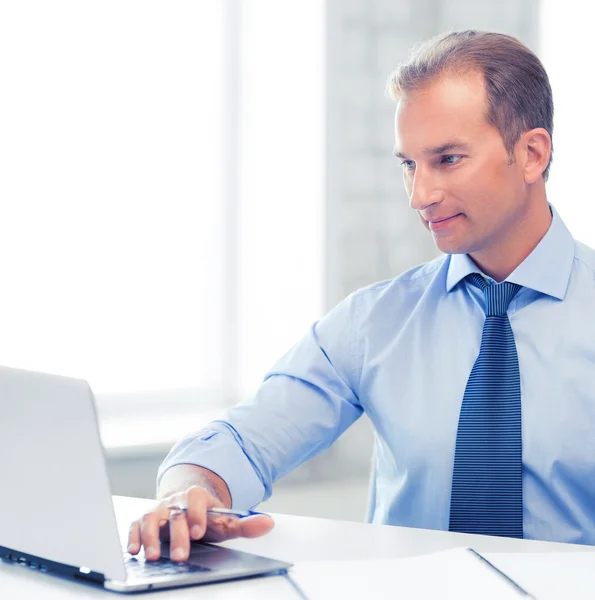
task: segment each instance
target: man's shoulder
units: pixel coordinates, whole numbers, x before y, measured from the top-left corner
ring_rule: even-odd
[[[401,296],[411,294],[416,295],[423,292],[436,277],[441,272],[446,273],[449,259],[449,255],[442,255],[432,260],[409,269],[394,278],[380,281],[358,289],[354,294],[360,300],[366,300],[373,301],[381,297],[388,295],[396,294]]]

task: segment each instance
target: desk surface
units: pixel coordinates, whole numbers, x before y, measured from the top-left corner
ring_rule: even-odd
[[[471,546],[480,552],[550,552],[595,551],[595,547],[480,536],[400,527],[382,526],[287,515],[274,515],[276,524],[272,532],[259,539],[229,541],[226,546],[295,563],[306,561],[406,557],[457,547]],[[0,563],[0,583],[1,597],[13,600],[40,598],[52,600],[97,598],[116,597],[109,592],[50,576],[19,566]],[[144,597],[162,600],[196,598],[198,589],[201,600],[241,599],[245,600],[290,599],[299,598],[286,579],[282,577],[268,577],[236,582],[231,582],[150,593]],[[114,500],[123,541],[125,540],[129,523],[153,505],[153,501],[115,496]],[[121,595],[122,598],[134,596]]]

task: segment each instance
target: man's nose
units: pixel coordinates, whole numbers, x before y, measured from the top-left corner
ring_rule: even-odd
[[[435,183],[429,175],[420,173],[418,170],[414,175],[409,194],[409,201],[410,207],[417,211],[422,211],[433,204],[440,202],[442,195],[439,189],[435,187]]]

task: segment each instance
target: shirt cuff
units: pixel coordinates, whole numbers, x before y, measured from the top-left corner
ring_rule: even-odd
[[[157,479],[158,484],[167,469],[180,464],[191,464],[205,468],[213,472],[223,479],[229,488],[233,509],[247,510],[252,508],[263,500],[265,493],[265,488],[256,473],[249,459],[235,440],[224,433],[210,430],[187,436],[176,444],[159,467]]]

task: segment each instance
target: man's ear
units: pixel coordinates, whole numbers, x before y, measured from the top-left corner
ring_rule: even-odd
[[[525,183],[532,184],[536,182],[540,179],[550,160],[552,144],[550,134],[543,128],[536,128],[529,131],[525,132],[521,138],[521,149],[524,160],[524,167]]]

